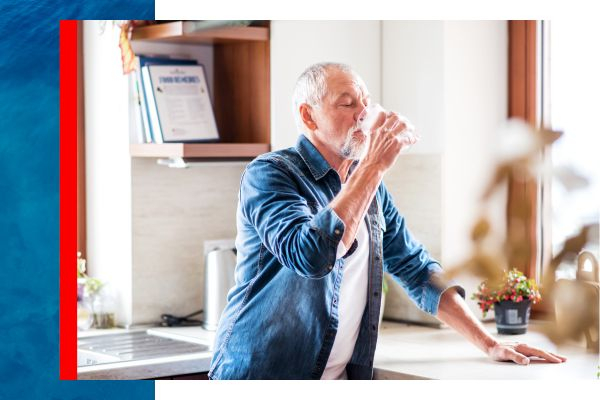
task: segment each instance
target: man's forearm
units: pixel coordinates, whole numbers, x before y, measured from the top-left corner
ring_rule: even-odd
[[[359,164],[347,181],[345,186],[338,195],[331,201],[330,206],[344,223],[345,227],[344,234],[342,238],[345,247],[349,249],[354,241],[359,225],[367,210],[378,188],[383,176],[381,169],[374,166],[368,166]]]
[[[489,354],[492,348],[499,342],[487,332],[479,320],[472,313],[462,298],[454,288],[450,288],[443,293],[440,300],[437,318],[457,331],[487,354]]]

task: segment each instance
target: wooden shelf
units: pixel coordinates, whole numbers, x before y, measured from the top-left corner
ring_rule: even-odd
[[[170,158],[179,157],[184,158],[221,159],[248,159],[253,158],[270,150],[270,145],[266,143],[167,143],[161,144],[148,143],[144,144],[130,144],[130,156],[135,157],[164,158]]]
[[[212,56],[208,59],[198,59],[200,63],[212,63],[205,65],[213,71],[212,82],[208,82],[212,94],[213,110],[221,142],[217,143],[194,143],[130,144],[130,153],[132,157],[165,158],[186,158],[203,159],[207,161],[224,161],[228,159],[251,159],[270,150],[270,25],[269,21],[254,21],[253,26],[235,26],[197,30],[199,21],[171,21],[169,22],[135,28],[132,33],[132,41],[144,42],[145,51],[152,55],[153,43],[163,43],[199,45],[212,47]],[[163,53],[170,46],[160,46]]]
[[[172,22],[135,28],[132,33],[131,41],[147,41],[190,44],[205,44],[247,42],[250,41],[267,42],[269,39],[269,28],[257,26],[239,27],[231,27],[215,28],[203,30],[194,30],[194,21],[175,21]]]

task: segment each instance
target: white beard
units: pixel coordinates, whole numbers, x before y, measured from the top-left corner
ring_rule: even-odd
[[[346,159],[359,160],[363,157],[366,152],[367,148],[368,140],[362,141],[362,142],[354,137],[353,133],[358,129],[354,127],[349,130],[345,141],[340,151],[340,155]]]

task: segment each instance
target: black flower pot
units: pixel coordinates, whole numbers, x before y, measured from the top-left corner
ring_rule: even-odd
[[[494,307],[495,317],[498,334],[522,334],[526,333],[530,314],[531,303],[529,299],[516,303],[511,300],[494,303]]]

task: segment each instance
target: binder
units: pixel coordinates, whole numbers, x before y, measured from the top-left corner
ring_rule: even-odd
[[[154,139],[156,143],[171,142],[198,142],[217,141],[219,137],[203,65],[185,65],[177,64],[171,65],[153,64],[142,66],[142,73],[148,109],[148,116]]]
[[[135,57],[135,70],[137,85],[139,91],[140,105],[140,109],[144,134],[144,141],[147,143],[162,143],[162,137],[158,132],[154,133],[152,125],[150,124],[149,115],[150,108],[148,106],[148,101],[142,75],[142,67],[149,65],[197,65],[197,61],[188,59],[177,59],[165,57],[152,56],[144,56],[140,55]]]

